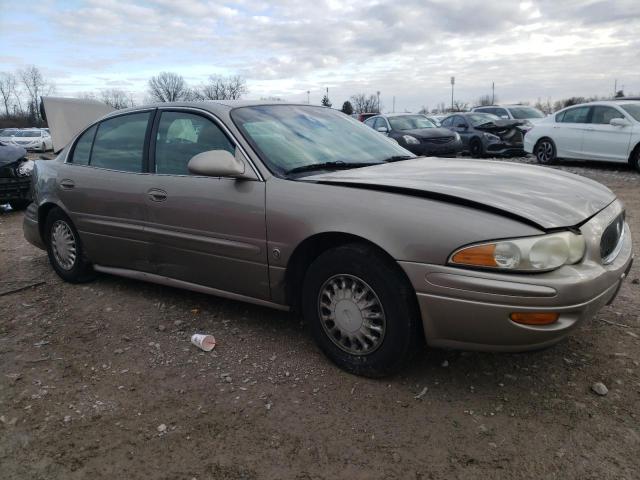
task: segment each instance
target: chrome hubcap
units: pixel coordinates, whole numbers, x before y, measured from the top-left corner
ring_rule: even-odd
[[[73,268],[76,260],[76,241],[72,231],[68,224],[62,220],[58,220],[53,224],[51,232],[51,244],[54,257],[59,266],[65,270],[69,270]]]
[[[335,345],[347,353],[354,355],[360,355],[369,354],[379,348],[383,341],[386,329],[386,319],[383,307],[377,295],[368,284],[356,276],[344,274],[339,274],[331,277],[322,285],[318,299],[318,310],[322,326],[325,332]]]
[[[544,142],[539,145],[537,152],[537,156],[538,160],[542,163],[547,163],[552,159],[553,153],[553,146],[548,142]]]

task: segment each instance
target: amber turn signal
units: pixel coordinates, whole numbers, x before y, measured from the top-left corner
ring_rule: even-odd
[[[517,323],[528,325],[548,325],[553,323],[557,321],[559,317],[559,313],[549,312],[515,312],[510,315],[511,320]]]
[[[496,248],[495,244],[485,244],[460,250],[459,252],[455,253],[451,259],[453,263],[467,265],[471,265],[491,267],[496,267],[497,265],[494,254]]]

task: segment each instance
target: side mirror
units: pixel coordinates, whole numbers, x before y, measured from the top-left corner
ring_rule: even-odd
[[[188,168],[189,172],[195,175],[218,177],[230,177],[241,178],[245,176],[245,163],[241,160],[226,150],[210,150],[195,155],[188,163]]]
[[[465,124],[459,123],[461,124],[457,124],[456,127],[457,128],[461,129],[465,129],[466,130],[468,128],[466,124]]]
[[[384,127],[378,127],[376,130],[381,133],[388,133],[388,128],[383,126]]]
[[[623,118],[614,118],[609,121],[610,125],[617,127],[622,127],[629,126],[630,122],[627,120]]]

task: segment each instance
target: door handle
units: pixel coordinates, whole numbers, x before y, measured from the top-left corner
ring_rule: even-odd
[[[166,200],[168,196],[166,192],[162,190],[158,189],[152,189],[147,192],[148,197],[153,201],[156,202],[161,202]]]
[[[61,188],[65,189],[66,190],[70,190],[74,188],[75,187],[75,183],[72,180],[68,179],[63,179],[60,183]]]

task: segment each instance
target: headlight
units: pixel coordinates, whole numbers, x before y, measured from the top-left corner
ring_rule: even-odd
[[[501,270],[524,271],[533,272],[554,270],[563,265],[578,263],[583,258],[585,251],[585,241],[582,235],[567,231],[539,236],[499,241],[474,245],[457,250],[449,257],[449,264],[456,265],[488,268]]]
[[[34,167],[34,162],[30,160],[26,160],[19,165],[17,169],[17,174],[22,177],[26,176],[31,175],[32,172]]]
[[[489,133],[483,133],[484,138],[485,138],[491,141],[499,141],[501,140],[500,137]]]
[[[461,139],[460,135],[458,134],[460,133],[454,132],[455,134],[455,139],[456,141],[460,141]]]
[[[420,143],[418,139],[410,135],[403,135],[403,137],[402,137],[407,144],[418,144]]]

